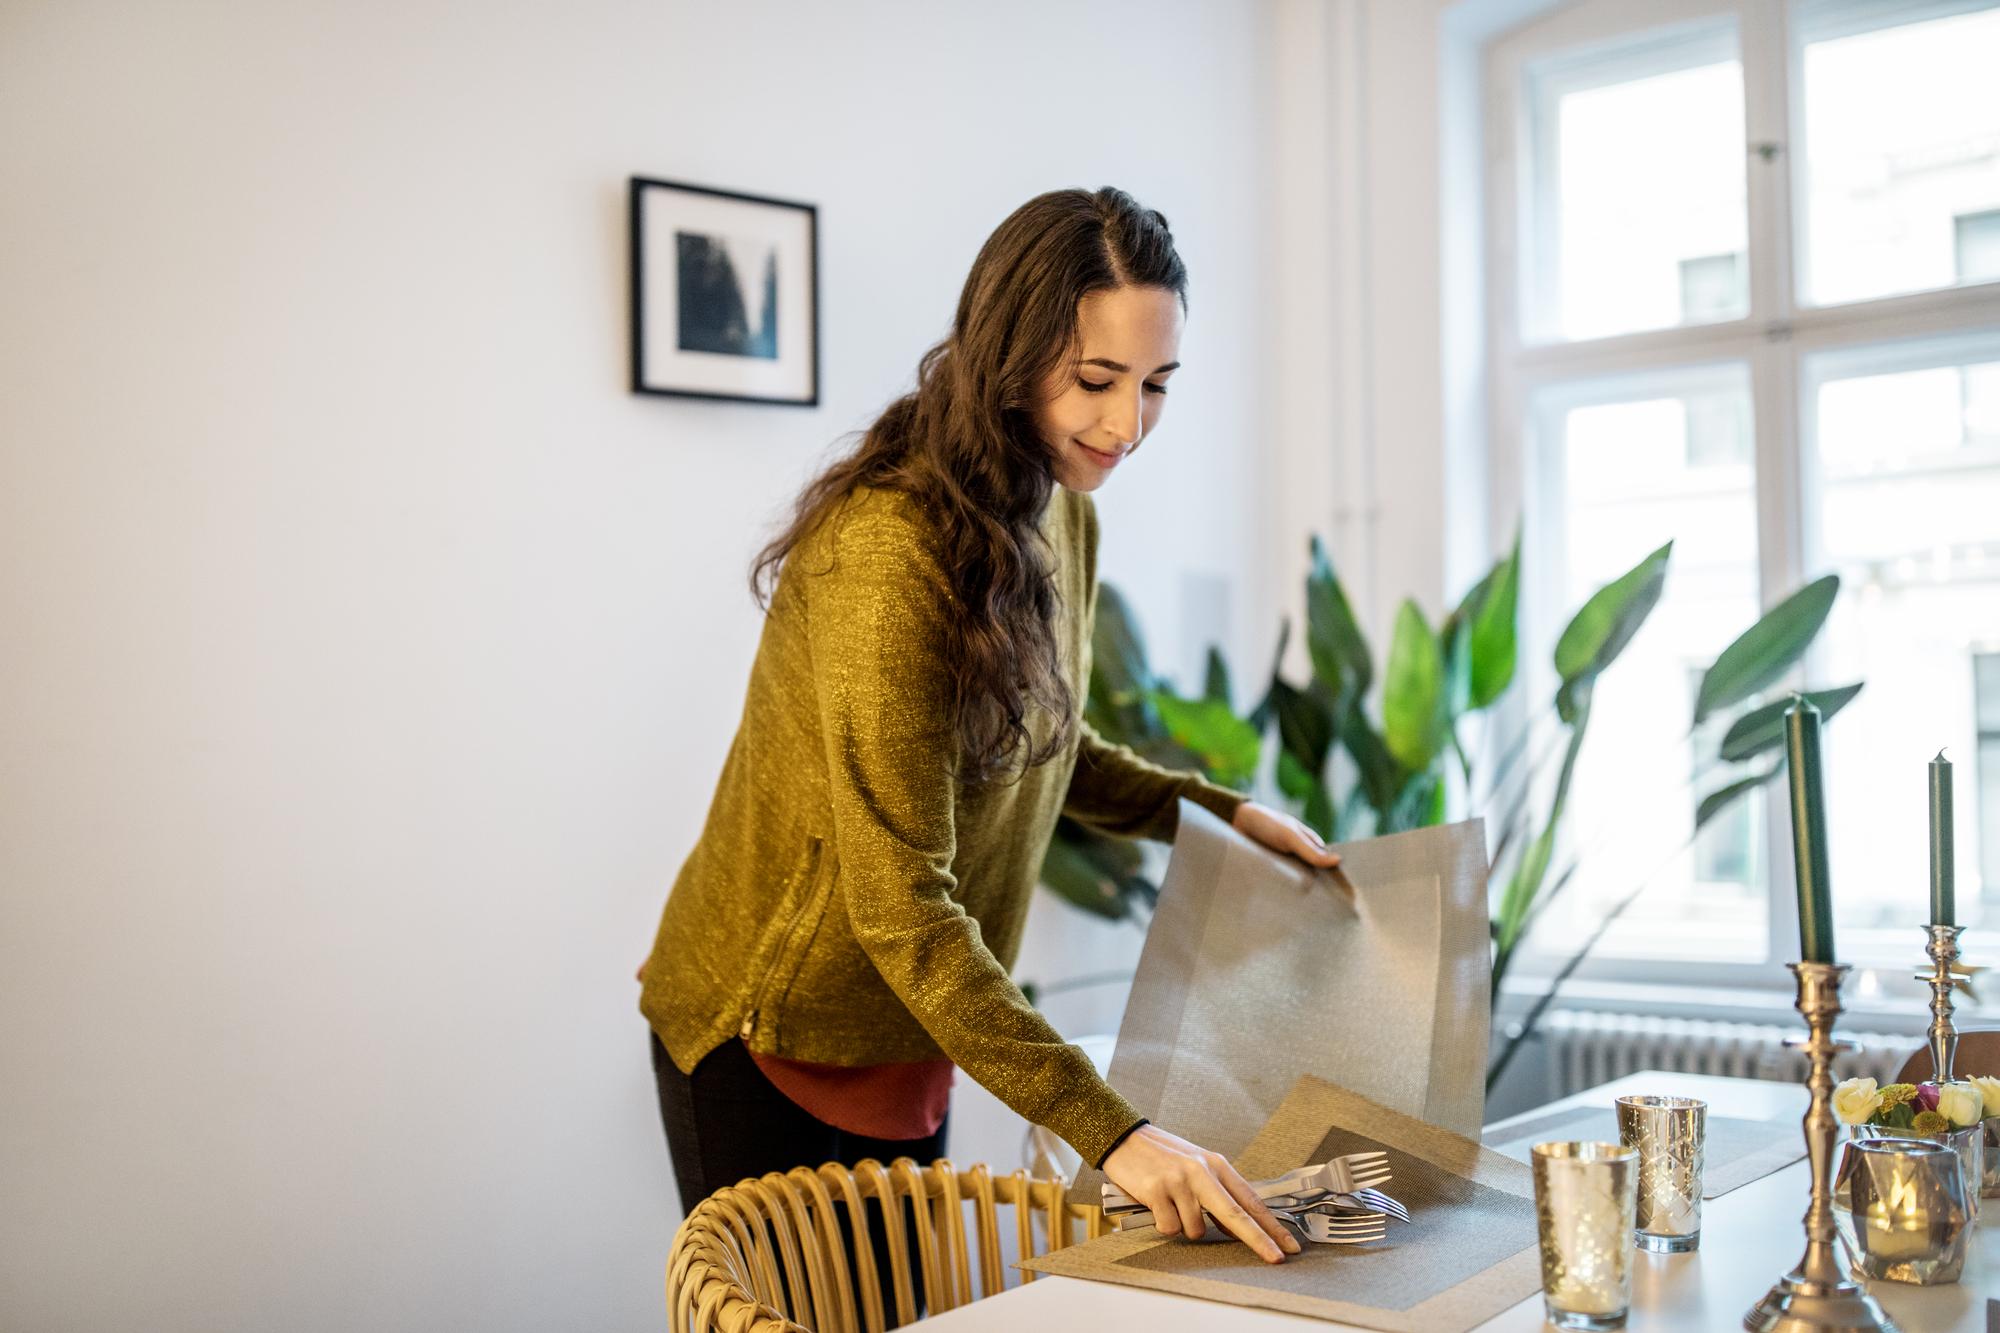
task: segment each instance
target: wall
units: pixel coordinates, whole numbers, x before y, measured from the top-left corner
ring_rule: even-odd
[[[973,251],[1009,209],[1045,187],[1118,183],[1169,214],[1194,275],[1194,312],[1166,426],[1103,498],[1106,574],[1135,595],[1162,658],[1185,669],[1213,625],[1239,664],[1262,663],[1276,617],[1268,507],[1286,483],[1271,362],[1273,315],[1298,298],[1273,283],[1272,6],[1221,0],[1079,6],[544,4],[15,3],[0,11],[0,608],[0,1125],[0,1324],[39,1329],[652,1328],[675,1207],[630,980],[728,745],[758,623],[740,577],[763,526],[835,438],[868,422],[943,329]],[[638,399],[624,392],[624,178],[648,174],[817,201],[822,225],[825,399],[817,411]]]

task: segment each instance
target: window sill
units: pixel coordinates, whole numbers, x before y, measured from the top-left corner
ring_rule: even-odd
[[[1788,989],[1571,979],[1564,984],[1553,1009],[1606,1011],[1664,1017],[1725,1022],[1772,1023],[1796,1022],[1795,993]],[[1881,978],[1871,969],[1862,969],[1848,978],[1840,1024],[1844,1028],[1918,1036],[1929,1026],[1929,1011],[1921,1001],[1881,992]],[[1548,977],[1515,975],[1503,984],[1498,1016],[1504,1022],[1518,1021],[1547,990]],[[1981,1008],[1961,1003],[1960,1019],[1973,1026],[1995,1026]]]

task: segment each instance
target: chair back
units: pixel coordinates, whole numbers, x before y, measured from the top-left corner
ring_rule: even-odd
[[[765,1175],[719,1190],[696,1206],[675,1235],[666,1275],[667,1305],[672,1333],[882,1333],[891,1301],[899,1325],[914,1321],[917,1293],[913,1275],[920,1273],[927,1314],[950,1309],[1006,1288],[1000,1212],[1012,1208],[1012,1234],[1020,1257],[1057,1249],[1112,1230],[1098,1207],[1065,1202],[1065,1180],[1031,1178],[1025,1170],[997,1178],[982,1164],[961,1172],[944,1158],[925,1168],[905,1157],[885,1167],[870,1158],[850,1169],[835,1163]],[[868,1222],[871,1210],[883,1220],[890,1290],[884,1293]],[[970,1252],[977,1249],[979,1289],[973,1292]],[[911,1218],[917,1242],[913,1257],[907,1237]],[[846,1250],[851,1240],[855,1259],[850,1273]]]
[[[1961,1079],[1973,1075],[2000,1077],[2000,1030],[1960,1031],[1953,1061],[1954,1074]],[[1927,1042],[1905,1062],[1896,1078],[1896,1082],[1915,1083],[1930,1081],[1933,1076],[1934,1066]]]

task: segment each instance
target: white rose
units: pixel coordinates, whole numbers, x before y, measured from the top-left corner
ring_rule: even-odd
[[[1843,1123],[1851,1125],[1865,1124],[1881,1105],[1882,1099],[1877,1089],[1878,1085],[1874,1078],[1857,1078],[1844,1081],[1834,1091],[1833,1104],[1836,1117]]]
[[[1956,1127],[1964,1127],[1976,1124],[1981,1120],[1983,1111],[1981,1090],[1969,1082],[1955,1082],[1941,1084],[1937,1109]]]
[[[1984,1117],[1989,1118],[2000,1117],[2000,1078],[1984,1076],[1973,1076],[1969,1081],[1981,1091]]]

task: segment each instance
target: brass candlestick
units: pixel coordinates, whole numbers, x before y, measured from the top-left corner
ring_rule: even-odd
[[[1958,1037],[1952,1022],[1953,1005],[1952,992],[1956,982],[1954,965],[1959,957],[1958,938],[1964,927],[1932,924],[1926,927],[1927,935],[1926,952],[1932,962],[1932,971],[1916,974],[1916,979],[1928,983],[1932,991],[1931,1008],[1934,1017],[1927,1035],[1934,1066],[1934,1081],[1941,1084],[1951,1080]]]
[[[1836,1246],[1830,1164],[1837,1128],[1831,1105],[1833,1056],[1855,1046],[1832,1036],[1833,1024],[1840,1013],[1839,988],[1848,967],[1839,964],[1803,962],[1789,964],[1798,981],[1797,1008],[1807,1022],[1808,1037],[1787,1039],[1787,1045],[1805,1052],[1809,1062],[1810,1107],[1802,1123],[1811,1173],[1811,1198],[1803,1223],[1808,1245],[1798,1265],[1775,1285],[1744,1317],[1744,1327],[1752,1333],[1819,1333],[1832,1329],[1850,1333],[1899,1333],[1895,1324],[1861,1285],[1851,1280]]]

